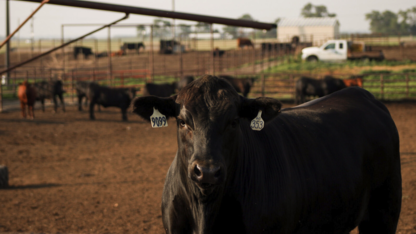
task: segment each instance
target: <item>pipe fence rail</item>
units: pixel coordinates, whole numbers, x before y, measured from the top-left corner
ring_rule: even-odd
[[[150,82],[159,83],[170,83],[179,81],[181,75],[179,71],[169,73],[152,74],[150,70],[144,69],[120,70],[112,70],[113,75],[110,80],[107,70],[102,69],[93,70],[79,69],[64,73],[61,79],[63,82],[67,97],[76,98],[75,85],[77,81],[94,81],[100,84],[115,87],[133,87],[142,89],[145,84]],[[377,74],[363,75],[363,88],[371,92],[377,99],[383,100],[412,100],[416,101],[416,73],[395,73],[391,74]],[[256,78],[256,79],[249,95],[250,98],[254,98],[264,96],[290,101],[295,99],[295,85],[297,80],[300,76],[309,74],[273,73],[251,73],[237,74],[236,78]],[[16,95],[16,88],[18,83],[28,79],[29,83],[54,80],[53,75],[46,77],[41,77],[35,73],[14,71],[11,78],[13,85],[7,86],[10,88],[5,90],[10,95]],[[187,70],[187,75],[192,73],[197,77],[204,74],[201,70],[196,69],[194,70]],[[346,74],[338,76],[341,78],[348,78],[352,74]],[[138,91],[139,97],[143,91]],[[48,74],[54,74],[52,71]]]

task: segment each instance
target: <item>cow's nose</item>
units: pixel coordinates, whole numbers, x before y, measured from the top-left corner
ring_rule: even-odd
[[[207,166],[201,165],[197,163],[194,163],[193,166],[191,178],[201,187],[205,188],[210,187],[217,184],[221,182],[221,179],[223,174],[222,170],[220,166]]]

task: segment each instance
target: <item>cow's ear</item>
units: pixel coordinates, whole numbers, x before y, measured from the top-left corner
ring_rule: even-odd
[[[267,123],[276,117],[280,112],[282,104],[277,100],[272,98],[264,97],[262,97],[254,99],[248,99],[241,96],[240,97],[239,117],[246,118],[250,121],[257,117],[260,109],[262,112],[261,116],[263,120]]]
[[[154,113],[154,108],[158,110],[162,114],[166,116],[166,118],[173,117],[177,117],[177,107],[180,105],[175,102],[177,96],[175,96],[164,98],[153,96],[138,97],[132,100],[130,108],[132,112],[133,112],[144,118],[146,120],[150,121],[150,116]]]

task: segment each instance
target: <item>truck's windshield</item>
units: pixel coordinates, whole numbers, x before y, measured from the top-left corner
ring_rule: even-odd
[[[324,49],[324,50],[335,49],[335,43],[331,43],[327,45]]]

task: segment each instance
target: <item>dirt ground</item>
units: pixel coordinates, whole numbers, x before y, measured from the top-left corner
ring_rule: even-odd
[[[51,106],[43,113],[37,109],[35,121],[22,119],[18,110],[0,114],[0,164],[9,166],[10,188],[0,190],[0,232],[13,233],[17,232],[50,233],[163,233],[160,208],[162,191],[166,173],[177,149],[175,124],[171,119],[168,128],[152,129],[149,123],[132,114],[129,115],[129,122],[122,122],[119,110],[109,108],[96,115],[97,121],[89,121],[87,112],[78,112],[74,106],[69,106],[66,113],[59,112],[53,115]],[[416,103],[387,104],[398,128],[401,140],[403,187],[403,203],[400,221],[397,233],[408,234],[416,232]]]

